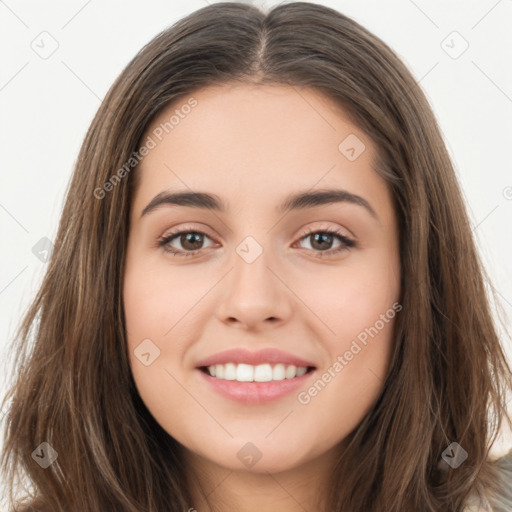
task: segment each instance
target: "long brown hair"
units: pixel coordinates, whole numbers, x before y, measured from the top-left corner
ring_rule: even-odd
[[[52,255],[44,280],[13,341],[16,352],[13,366],[16,378],[5,400],[11,402],[5,425],[5,448],[1,462],[14,506],[17,488],[25,482],[27,497],[35,510],[95,512],[100,511],[156,512],[189,510],[192,505],[177,442],[157,424],[138,395],[130,370],[121,293],[130,206],[137,169],[125,164],[140,148],[144,134],[157,114],[171,103],[188,100],[196,89],[231,82],[258,84],[273,83],[314,88],[338,102],[379,149],[375,170],[385,178],[392,192],[400,228],[402,312],[397,318],[392,363],[380,397],[348,440],[332,475],[329,509],[340,512],[459,511],[470,493],[486,492],[497,480],[496,466],[488,459],[489,449],[506,417],[506,391],[512,388],[511,371],[502,349],[486,295],[485,274],[476,251],[466,210],[450,159],[428,101],[406,67],[386,44],[354,21],[332,9],[310,3],[287,3],[265,12],[247,4],[225,2],[201,8],[158,35],[135,56],[109,90],[88,131],[71,180]],[[455,470],[445,464],[441,453],[455,440],[468,454],[467,460]],[[31,455],[45,441],[59,454],[55,462],[44,470]]]

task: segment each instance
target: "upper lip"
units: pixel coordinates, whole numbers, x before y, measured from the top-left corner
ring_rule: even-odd
[[[241,348],[234,348],[214,354],[199,362],[196,367],[206,367],[218,364],[223,364],[228,363],[256,365],[267,363],[274,364],[294,365],[298,367],[316,367],[313,363],[294,355],[275,348],[269,348],[252,351]]]

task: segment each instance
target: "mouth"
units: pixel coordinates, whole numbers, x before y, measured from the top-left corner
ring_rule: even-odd
[[[308,382],[317,374],[317,368],[313,366],[301,366],[278,364],[262,364],[255,366],[244,364],[227,363],[214,365],[197,367],[198,374],[202,381],[211,390],[222,397],[243,405],[260,405],[278,401],[303,388],[309,386]]]

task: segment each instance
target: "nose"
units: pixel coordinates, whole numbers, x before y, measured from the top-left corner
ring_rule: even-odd
[[[233,258],[234,267],[223,281],[223,287],[217,310],[217,316],[219,320],[233,327],[248,330],[257,331],[275,327],[286,322],[291,316],[293,310],[292,306],[293,294],[287,286],[284,278],[274,267],[278,265],[269,262],[265,250],[256,260],[249,263],[237,254]]]

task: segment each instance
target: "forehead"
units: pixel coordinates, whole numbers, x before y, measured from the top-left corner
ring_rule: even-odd
[[[316,187],[343,187],[355,193],[367,192],[378,195],[384,185],[380,177],[374,172],[375,148],[370,140],[349,118],[342,107],[316,90],[285,85],[253,85],[230,84],[204,88],[180,99],[162,111],[147,130],[143,140],[153,139],[155,146],[143,159],[136,172],[140,173],[137,197],[148,200],[163,190],[206,190],[227,199],[228,204],[243,199],[244,204],[253,201],[255,206],[263,206],[262,201],[276,202],[282,199],[283,192]]]

